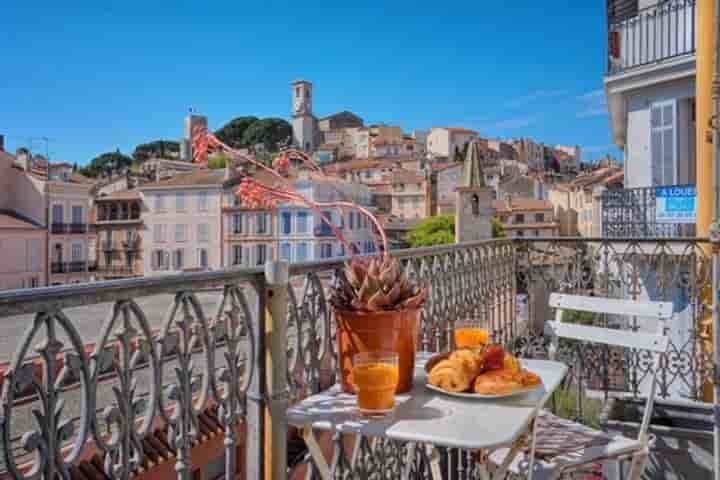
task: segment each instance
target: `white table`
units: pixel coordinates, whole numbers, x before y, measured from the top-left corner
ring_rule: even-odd
[[[416,363],[416,369],[413,389],[409,393],[396,396],[396,406],[392,415],[381,419],[368,419],[357,412],[355,395],[343,394],[338,384],[325,392],[311,396],[288,410],[288,420],[291,425],[302,429],[305,441],[322,478],[330,480],[331,472],[314,435],[314,429],[364,435],[372,437],[383,437],[394,440],[430,444],[436,446],[451,447],[488,452],[501,447],[512,446],[503,464],[494,473],[493,478],[501,478],[510,462],[523,448],[525,434],[530,434],[530,473],[534,457],[535,435],[534,422],[538,413],[565,376],[568,367],[555,361],[523,359],[522,363],[524,367],[538,374],[542,379],[543,387],[532,392],[502,399],[486,400],[473,399],[469,400],[448,396],[426,388],[426,374],[423,367],[430,354],[419,354]],[[433,477],[440,479],[440,474],[437,452],[433,450]],[[484,478],[491,478],[485,465],[481,465]]]

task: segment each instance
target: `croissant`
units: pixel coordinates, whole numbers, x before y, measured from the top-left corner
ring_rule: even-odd
[[[510,393],[526,388],[538,385],[542,382],[539,376],[526,370],[515,371],[504,369],[495,370],[482,374],[475,379],[473,388],[476,393],[488,395],[494,395]]]
[[[478,355],[469,350],[459,350],[451,354],[448,359],[441,361],[433,367],[430,372],[429,379],[430,384],[451,392],[462,392],[468,390],[479,373],[481,366]]]

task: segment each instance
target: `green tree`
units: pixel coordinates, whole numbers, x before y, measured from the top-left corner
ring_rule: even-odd
[[[96,177],[103,173],[105,173],[109,170],[115,171],[130,166],[133,161],[132,157],[122,154],[119,149],[114,152],[109,152],[101,154],[90,161],[88,165],[80,169],[80,173],[89,177]]]
[[[408,242],[412,248],[430,246],[454,243],[455,239],[454,231],[455,227],[455,218],[454,214],[446,214],[437,216],[429,217],[421,221],[412,227],[408,234]]]
[[[233,148],[240,148],[248,146],[243,143],[243,137],[245,132],[251,125],[259,120],[257,117],[251,116],[241,116],[233,119],[218,130],[215,133],[218,139]]]
[[[218,155],[213,155],[208,158],[208,167],[211,169],[221,169],[225,168],[226,164],[230,159],[230,156],[225,154],[216,154]]]
[[[492,225],[492,237],[495,238],[503,238],[506,236],[505,235],[502,224],[497,218],[493,217],[491,221]]]
[[[179,155],[180,147],[178,142],[169,140],[164,140],[160,139],[147,143],[137,145],[132,155],[137,162],[142,163],[151,158],[162,158],[175,157]]]
[[[279,118],[265,118],[252,123],[245,131],[242,138],[242,144],[246,147],[251,147],[258,144],[262,144],[267,151],[278,151],[280,144],[292,136],[292,128],[288,122]]]
[[[593,326],[595,314],[589,312],[570,310],[563,311],[562,321],[566,323],[570,323],[584,325]]]

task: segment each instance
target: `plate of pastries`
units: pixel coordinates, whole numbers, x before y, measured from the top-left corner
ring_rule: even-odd
[[[505,351],[501,345],[490,345],[477,349],[461,349],[433,356],[427,363],[425,368],[428,375],[427,388],[451,395],[466,398],[501,398],[525,393],[536,389],[542,386],[542,380],[538,375],[523,368],[518,358]]]

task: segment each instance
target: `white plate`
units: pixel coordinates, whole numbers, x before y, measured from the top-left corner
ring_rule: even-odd
[[[439,387],[426,383],[426,387],[431,390],[439,392],[449,396],[468,399],[495,399],[511,397],[531,392],[543,386],[542,383],[531,387],[514,391],[509,393],[495,394],[485,394],[462,392],[453,392],[447,391]]]

